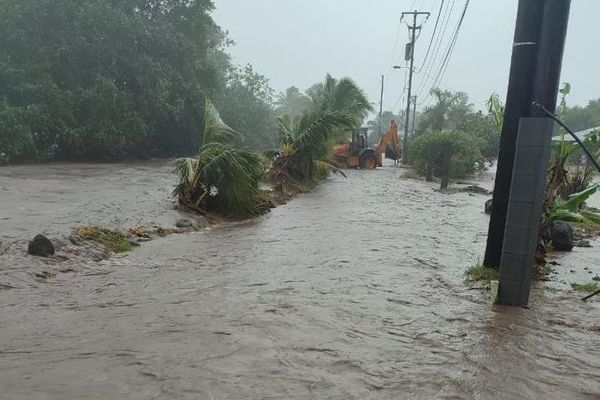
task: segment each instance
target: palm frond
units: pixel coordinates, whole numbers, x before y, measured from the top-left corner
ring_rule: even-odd
[[[333,135],[336,130],[348,129],[353,126],[354,120],[349,115],[338,112],[314,112],[303,115],[301,119],[297,122],[296,129],[294,133],[294,141],[299,148],[313,148],[318,145],[325,144]]]
[[[231,143],[240,138],[241,135],[223,122],[218,111],[210,100],[206,98],[205,105],[205,113],[204,111],[205,124],[202,141],[202,145],[209,143]]]
[[[261,191],[259,186],[264,177],[266,169],[265,159],[253,151],[235,148],[233,144],[240,135],[225,124],[221,119],[218,112],[209,100],[205,101],[205,124],[201,148],[197,158],[187,158],[177,160],[175,170],[179,178],[179,183],[173,192],[173,196],[178,196],[181,203],[192,209],[200,211],[213,211],[226,215],[238,217],[253,216],[265,211],[269,203]]]
[[[322,160],[317,160],[315,161],[314,162],[315,168],[319,174],[326,176],[332,173],[338,173],[345,177],[347,177],[346,175],[341,168],[330,161]]]
[[[364,91],[352,80],[348,78],[335,79],[331,75],[327,74],[323,83],[316,85],[309,89],[308,94],[313,104],[313,111],[330,112],[343,112],[350,116],[354,119],[354,125],[360,124],[368,112],[373,109]]]

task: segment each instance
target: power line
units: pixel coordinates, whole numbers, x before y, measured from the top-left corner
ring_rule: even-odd
[[[395,105],[391,108],[393,112],[400,103],[404,103],[405,96],[408,85],[408,70],[407,68],[405,73],[404,80],[404,86],[401,94],[398,98],[394,104]]]
[[[426,97],[427,93],[422,91],[427,87],[427,84],[432,75],[435,70],[435,65],[438,58],[439,52],[442,46],[442,43],[447,31],[449,22],[453,13],[456,0],[453,0],[452,3],[445,3],[447,4],[446,8],[442,22],[443,27],[438,36],[436,43],[433,48],[433,58],[431,58],[429,63],[426,69],[426,75],[420,82],[417,91],[420,95],[421,98]]]
[[[445,1],[446,0],[441,0],[440,7],[437,16],[432,36],[427,49],[426,54],[419,70],[415,72],[418,74],[422,71],[424,66],[428,59],[437,31],[441,15],[442,15],[442,11]]]
[[[430,88],[432,88],[439,84],[443,78],[446,72],[451,58],[456,45],[463,22],[471,0],[466,0],[462,13],[456,28],[455,29],[453,36],[443,61]],[[421,104],[431,102],[432,96],[429,94],[429,98],[422,102]]]

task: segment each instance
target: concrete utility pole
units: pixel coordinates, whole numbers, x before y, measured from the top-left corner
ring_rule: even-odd
[[[410,61],[409,72],[408,92],[405,127],[404,133],[403,152],[403,162],[405,165],[408,161],[408,141],[409,121],[412,91],[412,83],[414,68],[414,59],[416,40],[416,31],[422,29],[422,25],[417,25],[417,18],[421,15],[430,16],[430,12],[420,12],[416,10],[415,11],[402,13],[401,22],[406,15],[412,15],[413,19],[412,25],[408,26],[411,37],[411,41],[407,46],[406,61]]]
[[[491,268],[499,268],[503,244],[507,210],[512,178],[518,128],[520,118],[528,116],[533,98],[533,82],[536,70],[536,61],[543,10],[544,0],[519,0],[507,97],[497,165],[497,170],[493,200],[493,207],[491,215],[484,261],[484,265]]]
[[[570,0],[543,0],[541,21],[539,28],[535,65],[536,66],[531,93],[533,102],[527,116],[520,118],[512,178],[504,230],[500,264],[500,281],[497,300],[498,304],[526,306],[528,302],[536,248],[538,244],[539,228],[544,208],[547,169],[551,154],[551,145],[553,126],[552,120],[546,117],[535,104],[539,104],[551,112],[555,112],[570,9]],[[530,0],[521,0],[521,2],[530,2]]]

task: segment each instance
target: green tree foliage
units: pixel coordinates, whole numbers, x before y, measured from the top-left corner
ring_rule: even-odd
[[[333,144],[344,132],[359,127],[364,118],[372,108],[363,90],[348,78],[337,79],[328,74],[323,82],[313,86],[306,92],[308,101],[304,107],[305,100],[298,90],[292,87],[278,97],[278,110],[288,109],[300,113],[296,116],[288,115],[279,116],[277,120],[280,140],[280,148],[273,156],[273,165],[269,174],[269,180],[284,192],[286,185],[300,189],[306,186],[311,186],[332,172],[340,170],[329,161]]]
[[[235,144],[239,142],[239,134],[228,126],[222,121],[218,112],[209,100],[206,100],[204,116],[205,126],[201,136],[201,144],[198,156],[193,158],[185,158],[177,160],[176,168],[180,181],[173,194],[178,197],[180,203],[189,208],[200,212],[213,211],[227,216],[244,217],[258,215],[268,210],[269,202],[258,186],[264,178],[266,170],[265,160],[258,154],[250,150],[236,148]]]
[[[294,119],[310,107],[311,103],[309,98],[296,87],[292,86],[276,96],[275,105],[276,107],[275,112],[277,116],[287,115]]]
[[[345,78],[337,79],[327,74],[324,82],[315,85],[308,89],[307,93],[312,103],[312,111],[336,112],[343,113],[354,120],[354,127],[359,127],[369,111],[372,111],[372,107],[365,93],[354,81],[349,78]]]
[[[599,127],[600,125],[600,99],[590,101],[585,107],[580,106],[568,107],[565,108],[561,116],[567,125],[576,132],[587,129]]]
[[[275,121],[275,114],[272,107],[273,93],[266,78],[255,71],[252,66],[248,65],[243,68],[232,68],[227,77],[226,84],[217,102],[221,110],[222,119],[234,129],[246,134],[241,141],[244,146],[260,150],[272,149],[277,147],[277,127]]]
[[[479,169],[484,167],[484,162],[492,163],[498,155],[500,137],[503,121],[504,109],[499,97],[494,93],[487,102],[488,109],[486,113],[475,111],[466,94],[461,92],[455,92],[434,88],[432,94],[436,100],[434,104],[426,108],[421,116],[417,135],[426,134],[430,132],[443,132],[447,130],[458,131],[471,136],[474,140],[471,145],[474,153],[480,156],[476,165]],[[474,167],[463,169],[472,171]]]
[[[0,4],[0,133],[0,152],[5,154],[4,158],[12,161],[64,159],[112,159],[128,157],[166,156],[193,152],[199,145],[198,131],[203,123],[202,105],[205,97],[213,98],[228,113],[239,115],[236,119],[227,114],[231,124],[259,137],[247,137],[247,144],[262,145],[275,131],[274,124],[267,128],[256,121],[269,113],[270,102],[267,83],[252,71],[233,69],[224,48],[230,43],[210,16],[214,4],[209,0],[4,0]],[[241,99],[247,102],[248,108],[240,107]]]
[[[456,129],[470,134],[478,139],[475,143],[479,146],[479,150],[482,157],[488,162],[493,162],[498,155],[501,127],[498,126],[493,115],[491,114],[486,115],[479,111],[465,114],[462,120],[456,124]]]
[[[477,164],[481,161],[480,144],[480,139],[471,134],[459,131],[447,131],[435,132],[431,131],[418,136],[410,143],[410,150],[412,157],[412,161],[414,165],[420,173],[425,174],[430,167],[434,175],[439,176],[443,175],[443,165],[444,155],[448,156],[450,161],[449,176],[452,178],[460,178],[475,172]]]
[[[434,131],[441,131],[447,129],[456,129],[463,119],[465,115],[472,113],[472,104],[469,103],[467,94],[460,92],[453,93],[447,90],[443,90],[439,88],[432,88],[431,93],[435,99],[435,103],[424,110],[421,116],[419,127],[419,132]]]
[[[312,185],[337,168],[327,160],[329,159],[333,140],[337,131],[351,128],[356,121],[347,114],[335,111],[317,110],[315,111],[308,111],[293,119],[288,116],[278,118],[279,131],[282,143],[280,149],[276,155],[270,173],[270,181],[277,185],[283,191],[285,186]]]

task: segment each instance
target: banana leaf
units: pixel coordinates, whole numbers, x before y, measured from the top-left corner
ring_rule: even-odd
[[[600,224],[600,214],[588,211],[582,211],[581,214],[585,221],[588,222],[596,224]]]
[[[584,221],[583,217],[580,213],[571,211],[564,209],[556,209],[550,214],[550,219],[553,221],[557,220],[561,221],[570,222],[575,222],[580,223]]]
[[[560,203],[555,206],[555,209],[563,209],[568,210],[574,212],[578,212],[582,204],[589,199],[589,197],[596,193],[598,189],[598,186],[591,186],[591,187],[579,193],[574,194],[570,196],[568,200],[565,202]]]

